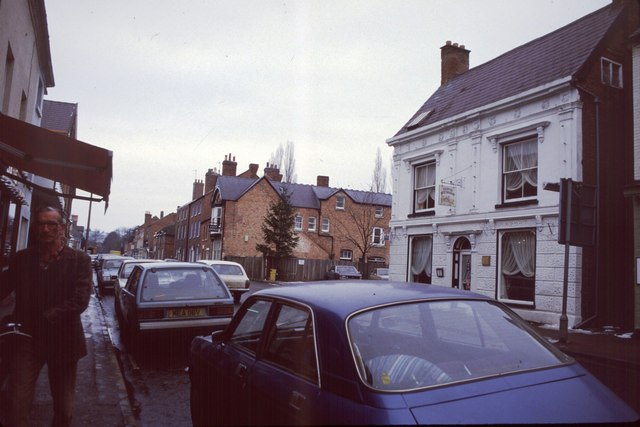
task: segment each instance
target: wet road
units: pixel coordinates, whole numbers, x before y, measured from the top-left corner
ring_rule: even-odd
[[[186,370],[188,361],[188,350],[191,337],[167,337],[145,342],[144,350],[134,355],[130,353],[120,338],[120,331],[115,317],[113,293],[110,293],[100,298],[111,339],[117,353],[133,411],[141,426],[191,426],[189,406],[189,378]],[[251,293],[265,286],[261,283],[251,283]]]

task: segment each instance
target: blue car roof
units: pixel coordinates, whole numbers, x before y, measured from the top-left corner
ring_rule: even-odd
[[[258,295],[284,298],[308,305],[317,312],[332,313],[344,319],[352,313],[369,307],[393,303],[429,299],[467,299],[490,300],[485,296],[470,292],[434,285],[389,281],[349,280],[341,280],[339,281],[328,281],[310,282],[280,286],[261,290],[254,294]]]

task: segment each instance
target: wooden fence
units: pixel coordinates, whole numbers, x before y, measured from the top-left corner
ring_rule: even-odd
[[[370,263],[341,261],[337,262],[330,260],[306,259],[290,258],[277,260],[267,257],[265,266],[265,259],[261,257],[241,257],[227,256],[225,260],[236,262],[243,265],[247,274],[251,280],[261,281],[269,278],[271,269],[276,269],[276,280],[289,282],[304,281],[315,281],[325,279],[327,271],[334,265],[353,265],[363,274],[363,278],[368,278],[376,268],[387,267],[385,263]]]

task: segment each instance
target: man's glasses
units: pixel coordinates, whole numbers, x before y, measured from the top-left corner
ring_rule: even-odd
[[[36,226],[40,228],[56,228],[63,224],[61,224],[57,222],[36,222]]]

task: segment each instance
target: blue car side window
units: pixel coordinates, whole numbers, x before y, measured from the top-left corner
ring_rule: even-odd
[[[260,337],[272,303],[264,300],[256,300],[254,303],[247,307],[231,336],[229,342],[238,346],[242,347],[255,354],[259,347],[260,341]]]
[[[275,324],[270,332],[265,358],[283,368],[314,382],[318,380],[315,346],[313,324],[313,319],[308,310],[288,305],[281,305],[279,309]]]

